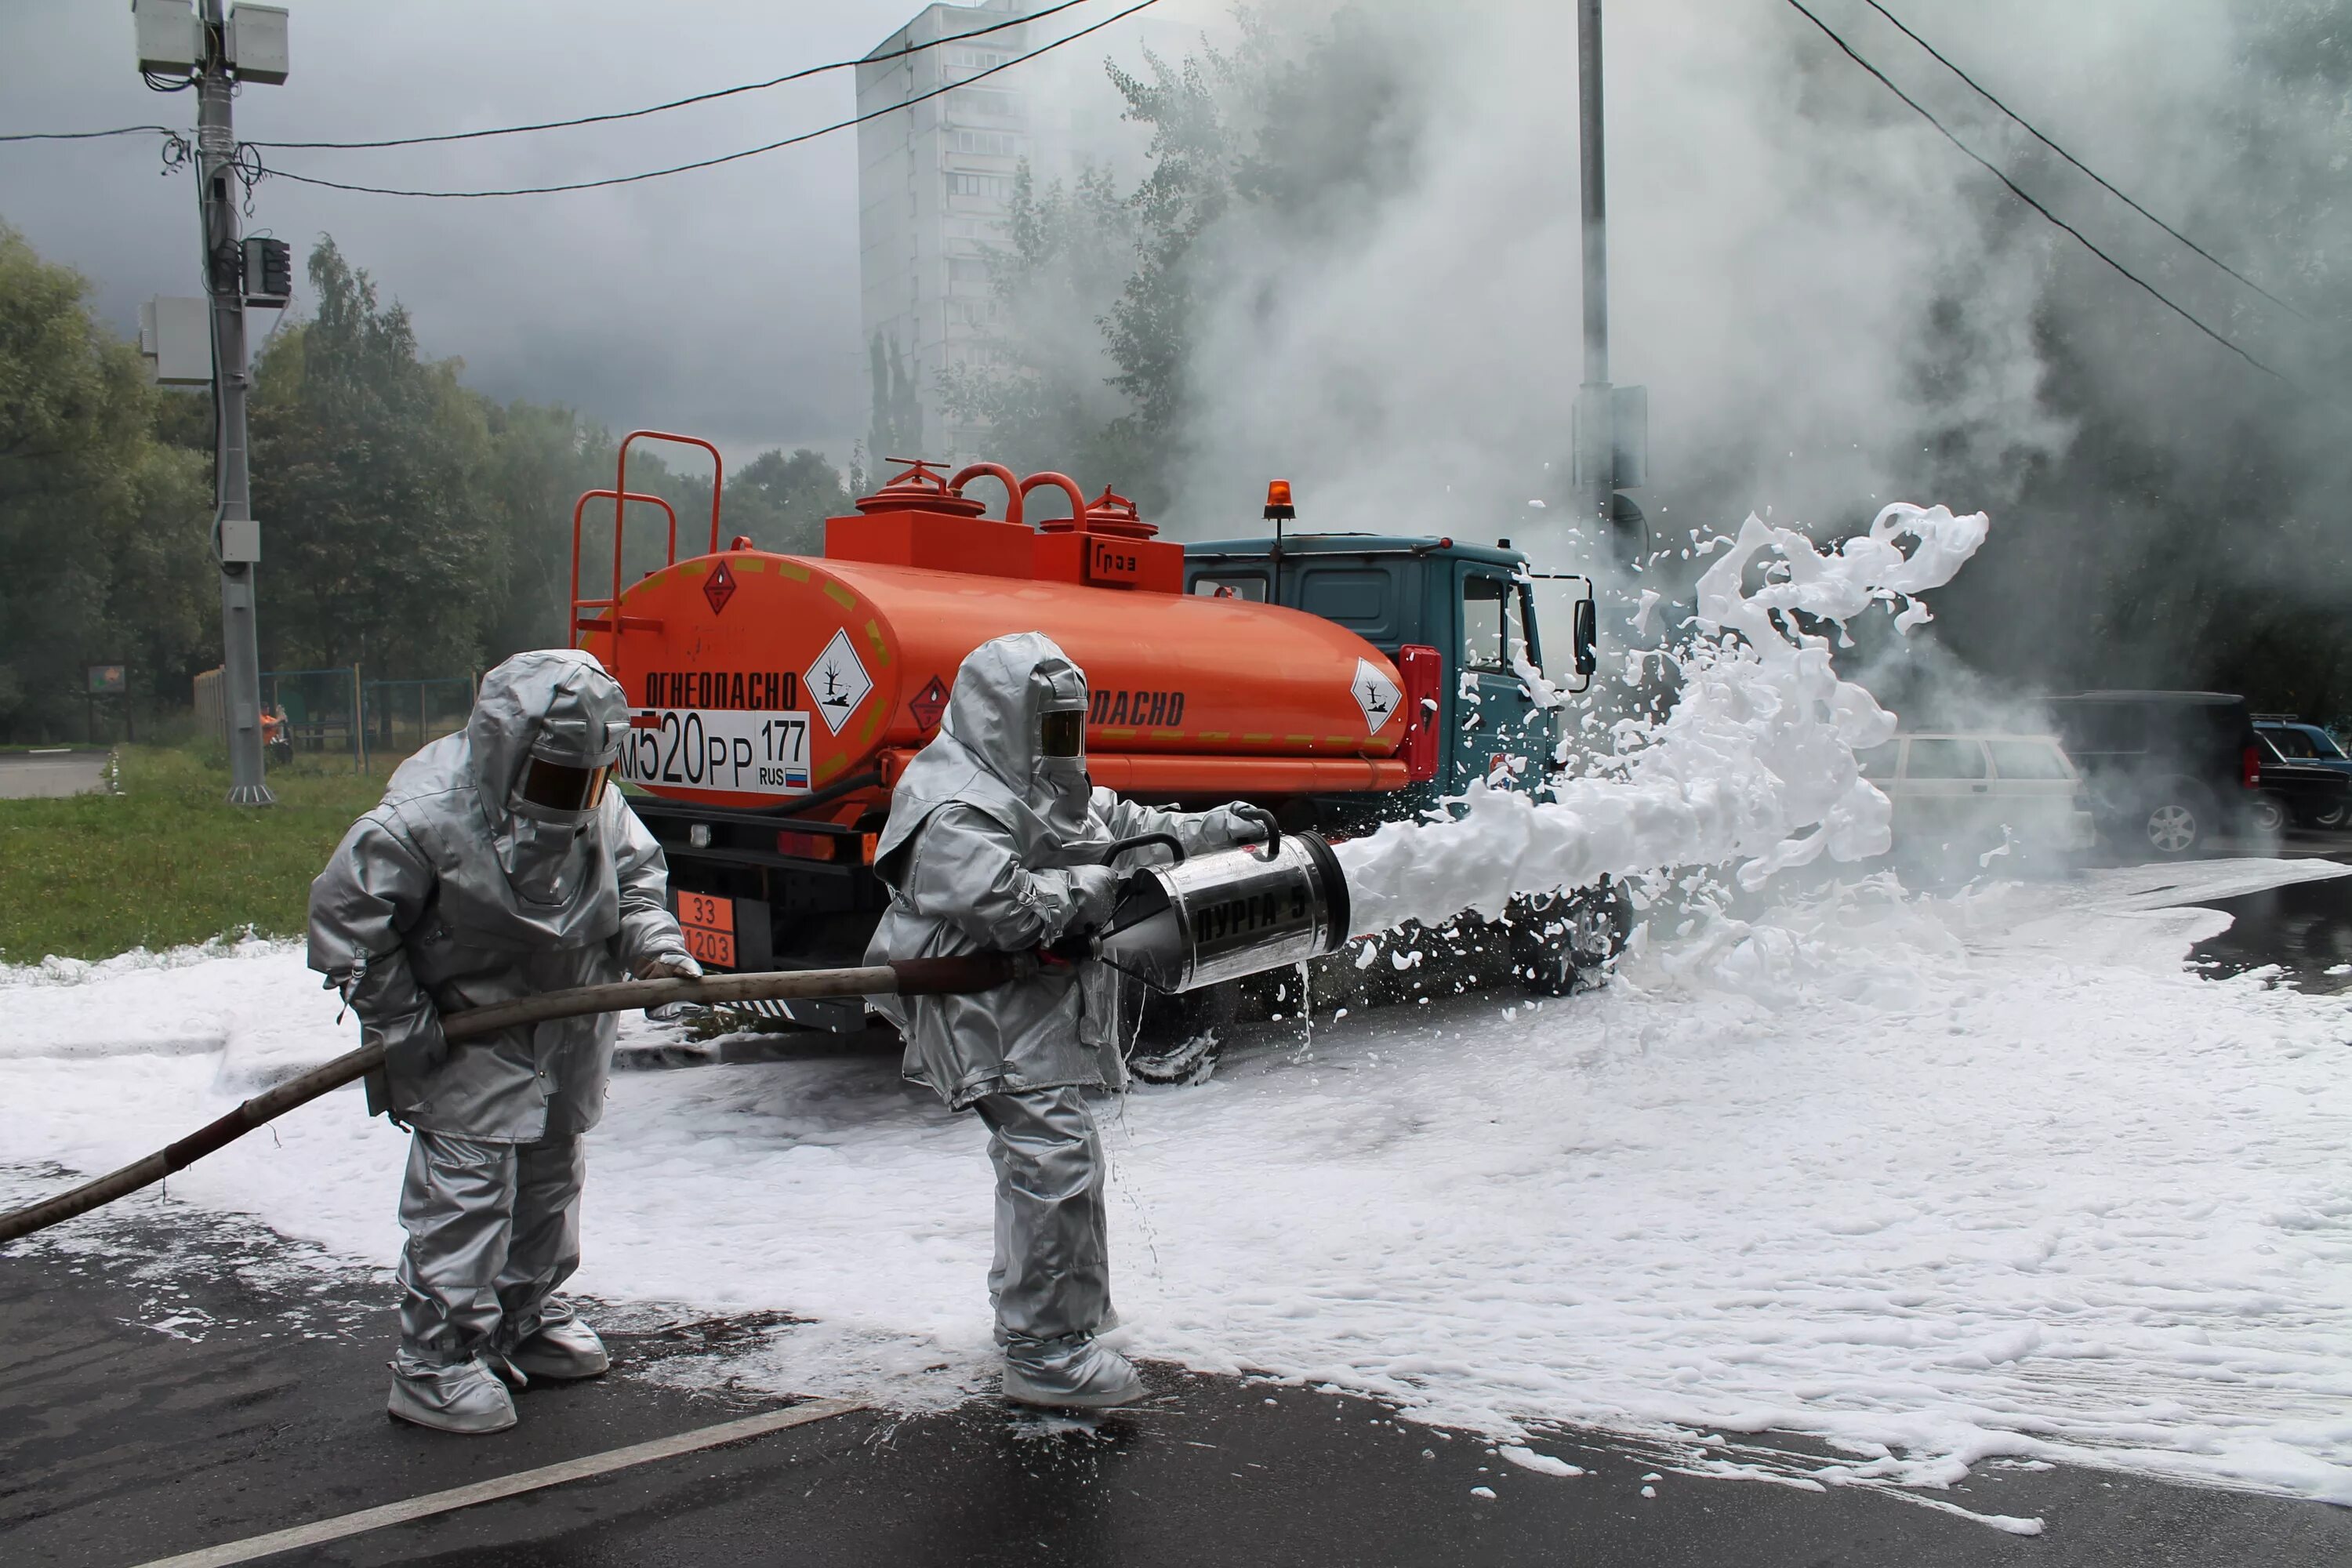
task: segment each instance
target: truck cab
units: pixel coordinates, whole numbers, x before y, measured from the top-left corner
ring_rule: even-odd
[[[1311,820],[1318,826],[1357,827],[1357,817],[1402,816],[1481,781],[1540,781],[1560,738],[1558,697],[1586,690],[1596,665],[1592,583],[1582,575],[1538,574],[1507,540],[1487,548],[1446,538],[1325,533],[1201,542],[1185,545],[1185,591],[1191,595],[1236,597],[1294,608],[1347,627],[1388,656],[1412,681],[1416,668],[1431,668],[1429,728],[1438,753],[1431,778],[1403,795],[1377,801],[1320,796]]]

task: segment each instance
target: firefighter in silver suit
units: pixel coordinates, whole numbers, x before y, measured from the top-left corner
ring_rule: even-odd
[[[938,732],[897,784],[875,864],[892,898],[867,952],[868,963],[988,951],[1030,952],[1100,926],[1110,915],[1122,869],[1167,852],[1158,848],[1127,852],[1115,868],[1101,863],[1111,843],[1148,833],[1171,833],[1190,851],[1220,849],[1263,837],[1262,827],[1233,808],[1179,814],[1132,805],[1088,784],[1083,745],[1087,700],[1084,673],[1045,635],[1026,632],[984,643],[961,663]],[[1095,962],[1045,965],[1036,976],[977,994],[877,999],[906,1034],[905,1071],[959,1110],[974,1109],[987,1127],[996,1177],[995,1260],[989,1278],[1007,1397],[1021,1403],[1075,1409],[1120,1405],[1143,1393],[1133,1366],[1096,1337],[1116,1324],[1109,1300],[1105,1156],[1085,1091],[1122,1086],[1116,973]]]
[[[408,1237],[399,1271],[403,1298],[389,1406],[392,1415],[444,1431],[478,1434],[515,1424],[510,1390],[531,1379],[595,1377],[610,1364],[600,1338],[555,1291],[577,1267],[584,1134],[602,1113],[617,1024],[609,1013],[537,1024],[451,1047],[441,1031],[444,1015],[550,991],[622,979],[700,973],[667,904],[667,860],[608,777],[630,718],[623,689],[587,654],[572,649],[520,653],[484,677],[466,730],[430,743],[394,772],[381,805],[353,824],[310,889],[308,960],[357,1012],[365,1042],[385,1047],[385,1068],[368,1081],[369,1107],[413,1131],[399,1212]]]

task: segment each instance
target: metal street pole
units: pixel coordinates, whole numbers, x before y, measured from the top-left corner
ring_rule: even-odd
[[[244,298],[234,192],[236,147],[231,122],[232,78],[226,55],[224,0],[203,0],[204,61],[196,76],[198,126],[196,155],[205,285],[211,308],[215,425],[215,548],[219,555],[224,648],[224,702],[232,779],[229,803],[267,806],[276,802],[265,781],[266,763],[260,720],[256,596],[259,533],[251,513],[247,458],[247,396],[248,383]]]
[[[1615,456],[1612,395],[1609,376],[1603,119],[1603,95],[1601,0],[1579,0],[1578,26],[1583,374],[1577,401],[1575,476],[1578,510],[1583,521],[1606,528],[1612,521]]]

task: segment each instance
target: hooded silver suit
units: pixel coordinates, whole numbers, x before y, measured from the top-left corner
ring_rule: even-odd
[[[1107,916],[1114,879],[1101,862],[1114,840],[1167,832],[1191,850],[1222,849],[1260,836],[1258,826],[1227,809],[1194,814],[1155,811],[1087,785],[1083,756],[1046,757],[1039,741],[1045,715],[1086,711],[1085,676],[1047,637],[1026,632],[984,643],[962,662],[937,734],[898,780],[875,864],[892,898],[866,954],[870,961],[1044,947]],[[1125,1364],[1092,1341],[1110,1321],[1102,1144],[1081,1090],[1123,1084],[1116,973],[1091,962],[1049,968],[1034,978],[972,995],[885,999],[877,1004],[905,1033],[907,1076],[928,1084],[954,1109],[974,1108],[988,1126],[996,1173],[996,1257],[990,1281],[1011,1394],[1051,1404],[1115,1403],[1097,1394]],[[1156,847],[1120,857],[1121,868],[1167,857]]]
[[[551,1294],[578,1263],[577,1208],[585,1166],[578,1138],[601,1117],[617,1023],[609,1014],[527,1026],[451,1048],[441,1035],[443,1014],[557,989],[609,982],[656,967],[693,973],[679,927],[667,909],[667,861],[616,788],[577,810],[547,807],[523,795],[525,771],[544,764],[586,775],[612,763],[629,717],[623,690],[585,652],[551,649],[517,655],[484,677],[467,730],[429,744],[395,770],[382,803],[352,826],[311,888],[308,959],[358,1012],[364,1041],[386,1047],[385,1070],[369,1084],[370,1107],[415,1130],[401,1208],[404,1226],[402,1345],[395,1371],[422,1385],[450,1379],[486,1351],[506,1356],[570,1321],[570,1309]]]

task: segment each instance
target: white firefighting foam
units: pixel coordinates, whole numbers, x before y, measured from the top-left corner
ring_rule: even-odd
[[[1588,885],[1601,876],[1741,860],[1740,882],[1752,890],[1776,871],[1827,856],[1841,862],[1868,858],[1888,848],[1890,807],[1885,796],[1860,774],[1853,752],[1888,739],[1897,721],[1865,689],[1834,672],[1828,637],[1799,628],[1798,615],[1843,625],[1877,602],[1897,606],[1896,627],[1906,630],[1929,618],[1918,595],[1947,584],[1987,538],[1987,517],[1898,503],[1884,508],[1866,532],[1823,552],[1802,533],[1748,516],[1732,547],[1699,579],[1696,640],[1685,652],[1630,657],[1673,658],[1683,685],[1672,714],[1660,724],[1620,723],[1615,755],[1591,773],[1557,781],[1552,801],[1537,805],[1525,794],[1475,785],[1450,819],[1395,824],[1339,847],[1358,931],[1373,932],[1413,921],[1435,925],[1467,909],[1493,917],[1511,897]],[[1743,577],[1758,556],[1769,556],[1763,585],[1748,591]]]

